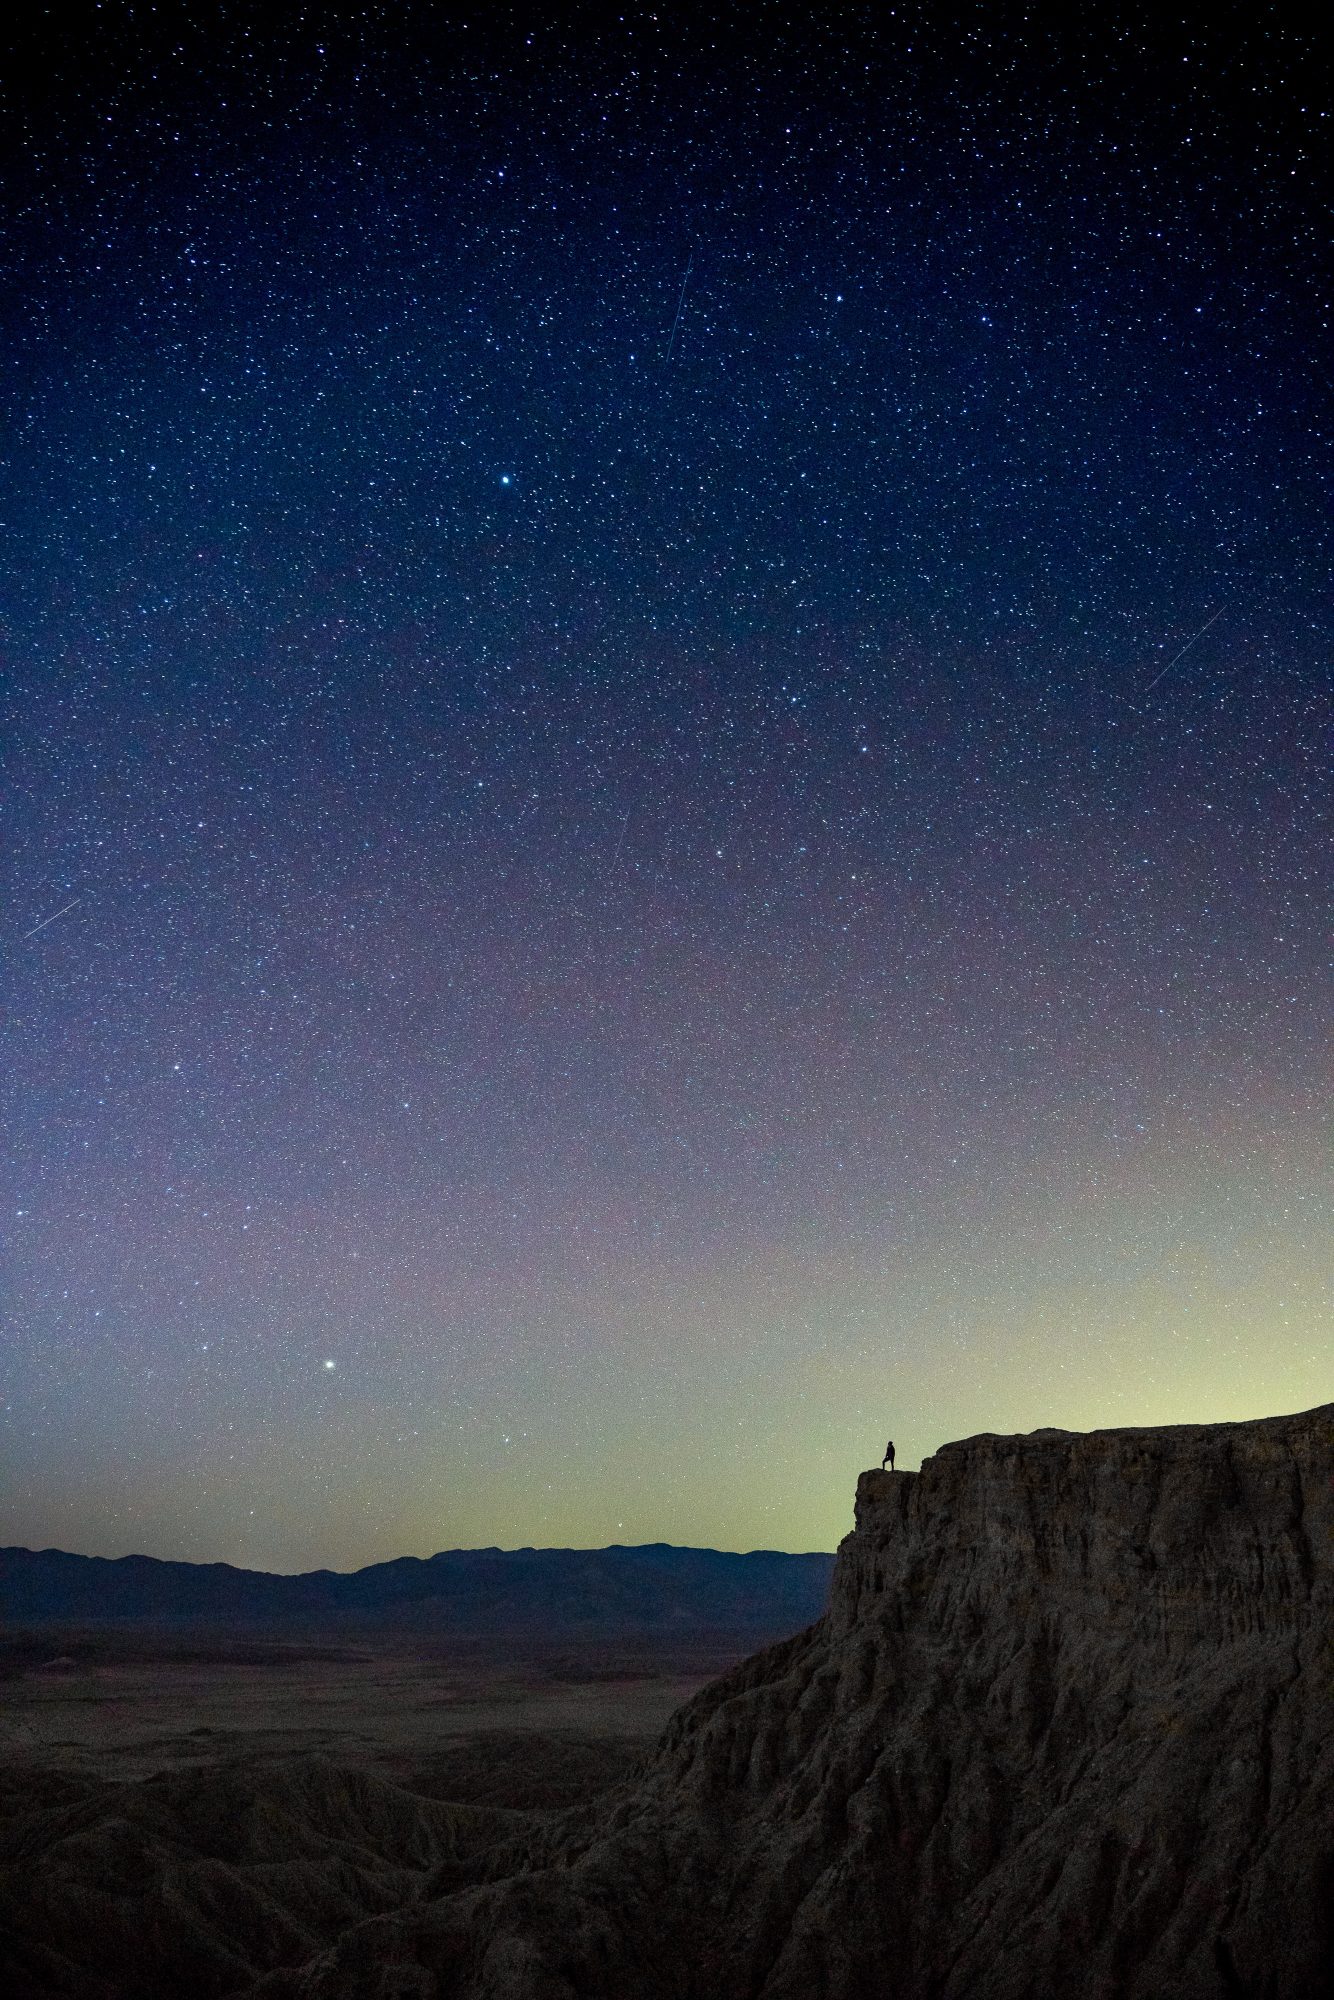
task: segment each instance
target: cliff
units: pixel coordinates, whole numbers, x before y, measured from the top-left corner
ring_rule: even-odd
[[[714,1789],[760,1822],[737,1879],[765,1874],[782,1889],[743,1899],[759,1915],[723,1990],[762,1994],[1057,1995],[1076,1977],[1086,1995],[1301,1995],[1330,1992],[1334,1952],[1334,1408],[1246,1425],[974,1439],[944,1447],[917,1475],[868,1472],[858,1482],[856,1529],[840,1548],[828,1619],[794,1649],[743,1671],[735,1691],[708,1690],[672,1731],[664,1798]]]
[[[1237,1425],[971,1439],[944,1447],[916,1474],[867,1472],[858,1482],[855,1531],[840,1546],[828,1616],[709,1687],[676,1716],[639,1787],[525,1855],[523,1867],[363,1928],[320,1964],[264,1985],[271,1996],[424,1993],[530,2000],[661,1995],[663,2000],[848,2000],[875,1993],[925,2000],[1036,2000],[1041,1996],[1310,2000],[1330,1993],[1334,1940],[1334,1406],[1295,1416]],[[426,1976],[420,1989],[401,1983],[409,1965]]]
[[[236,1850],[210,1849],[206,1916],[216,1943],[220,1909],[265,1907],[229,1939],[231,1981],[195,1979],[194,1991],[283,2000],[639,2000],[1065,2000],[1310,2000],[1330,1994],[1334,1923],[1334,1405],[1310,1413],[1238,1425],[972,1439],[943,1448],[917,1474],[868,1472],[858,1481],[855,1530],[840,1546],[827,1615],[795,1637],[750,1659],[679,1711],[638,1779],[579,1808],[548,1816],[456,1814],[385,1786],[337,1789],[337,1884],[366,1916],[311,1916],[312,1876],[286,1875],[270,1845],[254,1859],[239,1830],[280,1822],[308,1855],[328,1834],[330,1784],[265,1776],[225,1816]],[[187,1898],[179,1847],[142,1894],[157,1899],[137,1934],[159,1940]],[[184,1959],[163,1947],[163,1983],[145,1976],[135,1994],[170,1993]],[[130,1991],[71,1982],[20,1986],[23,1994]]]

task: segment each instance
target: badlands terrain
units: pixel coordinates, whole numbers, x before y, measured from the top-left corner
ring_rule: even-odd
[[[669,1644],[527,1662],[250,1642],[227,1656],[144,1658],[142,1634],[88,1634],[40,1660],[11,1645],[0,1827],[0,1975],[19,2000],[161,2000],[186,1993],[204,2000],[575,2000],[854,2000],[871,1993],[927,2000],[1325,1998],[1334,1961],[1334,1407],[1244,1424],[970,1439],[944,1447],[916,1473],[863,1473],[824,1616],[735,1665]]]

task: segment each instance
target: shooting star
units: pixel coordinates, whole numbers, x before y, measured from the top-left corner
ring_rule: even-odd
[[[77,896],[62,908],[33,926],[29,932],[23,934],[20,941],[24,941],[54,922],[81,901],[81,896]]]
[[[665,370],[671,359],[675,341],[681,318],[689,279],[693,269],[693,246],[689,253],[681,288],[676,312],[663,365]]]
[[[1227,607],[1225,603],[1191,636],[1174,656],[1160,671],[1142,692],[1146,696],[1156,686],[1194,644],[1217,620]]]

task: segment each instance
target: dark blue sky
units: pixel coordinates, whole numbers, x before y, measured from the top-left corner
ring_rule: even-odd
[[[1221,9],[1202,27],[1122,8],[1047,27],[1006,9],[523,14],[112,7],[31,22],[6,59],[1,589],[6,751],[4,1500],[9,1540],[294,1565],[489,1541],[830,1545],[889,1424],[908,1460],[962,1430],[1255,1415],[1334,1394],[1319,1304],[1320,734],[1329,649],[1327,159],[1318,53],[1281,10]]]

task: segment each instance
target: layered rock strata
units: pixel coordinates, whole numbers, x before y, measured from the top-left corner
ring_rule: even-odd
[[[1163,1995],[1315,2000],[1334,1980],[1334,1406],[1303,1415],[1235,1425],[969,1439],[943,1448],[917,1474],[868,1472],[858,1481],[856,1527],[840,1548],[828,1616],[705,1690],[673,1720],[643,1781],[593,1818],[573,1818],[512,1873],[365,1927],[324,1961],[263,1990],[306,1996],[414,1992],[527,1999],[852,2000],[871,1993],[929,2000],[1163,2000]]]

